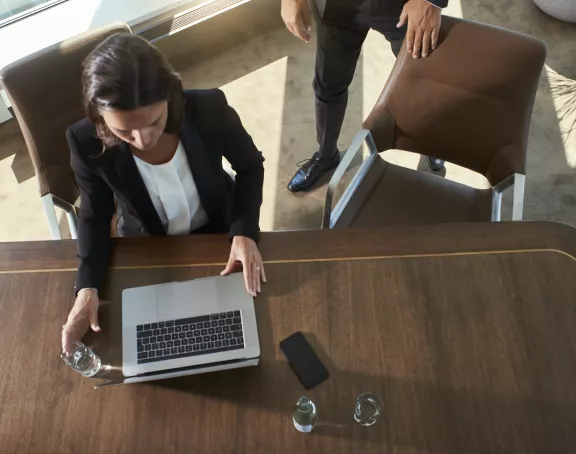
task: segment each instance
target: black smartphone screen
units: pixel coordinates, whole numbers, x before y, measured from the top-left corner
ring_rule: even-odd
[[[297,332],[280,342],[280,347],[284,355],[287,359],[290,365],[305,388],[310,389],[316,386],[328,378],[328,372],[304,336],[302,332]]]

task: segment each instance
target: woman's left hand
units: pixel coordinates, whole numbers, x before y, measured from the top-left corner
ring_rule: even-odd
[[[256,243],[250,238],[242,236],[234,236],[232,243],[230,257],[225,269],[220,274],[224,276],[232,273],[237,262],[242,262],[244,278],[247,292],[255,297],[261,290],[261,282],[266,282],[265,274],[262,259]]]

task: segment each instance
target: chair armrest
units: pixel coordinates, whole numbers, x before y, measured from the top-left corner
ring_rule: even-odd
[[[494,186],[493,187],[492,210],[492,215],[491,220],[494,222],[499,222],[501,218],[502,195],[505,190],[514,185],[513,197],[512,216],[512,221],[518,221],[522,220],[523,212],[524,197],[525,175],[519,173],[515,173],[505,178]]]
[[[370,168],[372,164],[378,155],[378,151],[374,142],[371,132],[366,129],[361,129],[356,135],[342,160],[333,175],[328,185],[322,223],[322,228],[332,228],[335,224],[344,208],[347,204]],[[332,208],[333,197],[336,187],[341,180],[344,174],[361,148],[365,140],[367,142],[370,152],[369,156],[364,161],[354,176],[335,208],[333,213]]]

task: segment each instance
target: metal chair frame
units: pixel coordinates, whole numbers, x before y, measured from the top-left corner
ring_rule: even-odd
[[[55,207],[61,208],[66,214],[72,238],[77,240],[78,236],[78,217],[77,208],[73,205],[52,194],[47,194],[41,197],[45,213],[47,218],[52,239],[57,240],[63,239],[56,214]]]
[[[344,157],[334,173],[328,185],[322,222],[322,228],[334,228],[351,199],[379,155],[378,151],[370,131],[366,129],[361,129],[354,138]],[[512,217],[514,221],[522,220],[524,199],[525,175],[514,173],[492,187],[492,206],[491,221],[496,222],[501,221],[502,192],[508,188],[514,186]],[[333,210],[332,208],[334,195],[336,188],[355,157],[362,148],[363,143],[367,144],[369,151],[369,155],[363,162]]]

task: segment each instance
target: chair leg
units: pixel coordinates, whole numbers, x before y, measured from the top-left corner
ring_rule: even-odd
[[[48,194],[42,197],[42,201],[47,218],[50,230],[51,236],[53,240],[58,240],[63,239],[59,227],[58,220],[56,215],[54,203],[51,194]]]
[[[525,187],[525,175],[520,174],[516,173],[514,176],[513,199],[513,206],[512,221],[518,221],[522,220],[523,216],[524,191]]]
[[[371,134],[369,130],[361,129],[356,135],[340,163],[333,174],[327,188],[321,228],[333,228],[345,206],[348,202],[359,184],[378,155],[378,151]],[[333,198],[336,187],[351,163],[353,159],[362,148],[364,141],[367,141],[370,152],[370,154],[362,164],[333,210],[332,205]]]
[[[512,218],[513,221],[517,221],[522,220],[523,212],[524,193],[525,181],[525,175],[517,173],[511,175],[493,187],[492,210],[491,221],[496,222],[501,220],[502,195],[503,191],[513,185],[513,195]]]
[[[69,226],[72,239],[77,239],[78,237],[78,221],[75,213],[72,209],[71,211],[66,211],[67,218]]]
[[[51,200],[54,206],[62,209],[66,214],[70,232],[72,239],[78,239],[78,225],[77,212],[75,206],[72,204],[52,195]]]
[[[502,196],[502,192],[494,191],[492,201],[492,210],[491,221],[494,222],[500,222],[501,220],[501,214]]]

